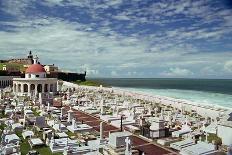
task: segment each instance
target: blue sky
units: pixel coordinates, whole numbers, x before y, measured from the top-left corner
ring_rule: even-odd
[[[231,78],[232,74],[232,0],[39,0],[0,0],[0,47],[1,59],[5,59],[15,57],[24,57],[30,49],[40,57],[41,64],[56,64],[64,70],[79,72],[86,70],[89,77],[155,77],[176,78],[180,77],[185,78]]]

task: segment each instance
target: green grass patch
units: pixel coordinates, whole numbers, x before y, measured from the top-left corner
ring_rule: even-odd
[[[219,138],[216,134],[212,134],[210,132],[207,138],[208,142],[210,142],[210,144],[213,140],[217,143],[215,144],[222,144],[222,142],[221,138]],[[206,136],[203,136],[201,137],[203,142],[204,141],[206,140]]]
[[[7,116],[6,114],[5,116],[5,111],[3,109],[0,113],[0,118],[6,118]]]
[[[36,116],[40,116],[40,113],[35,110],[37,109],[34,109],[32,110],[34,115]]]
[[[22,132],[16,132],[16,134],[21,140],[20,146],[20,150],[22,155],[26,155],[31,149],[29,143],[28,144],[28,139],[24,139],[22,135]]]
[[[49,147],[47,146],[43,146],[45,147],[42,147],[34,149],[34,150],[38,151],[41,155],[61,155],[64,153],[53,153],[51,152]]]
[[[26,155],[31,149],[29,143],[28,144],[28,139],[23,140],[20,144],[20,150],[22,155]]]
[[[76,134],[71,132],[72,131],[69,131],[66,133],[69,137],[70,139],[72,136],[76,136]]]
[[[0,127],[1,130],[5,130],[3,129],[7,126],[5,124],[1,124]]]
[[[1,135],[3,131],[6,126],[5,124],[1,124],[0,127],[0,135]],[[2,140],[2,136],[0,136],[0,142]]]
[[[85,81],[82,81],[78,80],[73,83],[75,83],[79,85],[92,86],[100,87],[99,86],[101,85],[105,87],[106,87],[108,86],[100,82],[96,81],[89,80]]]
[[[49,147],[44,145],[45,146],[34,147],[36,148],[31,148],[29,142],[28,144],[28,139],[29,138],[25,139],[22,137],[22,133],[20,132],[15,133],[18,135],[21,140],[20,146],[20,150],[22,155],[26,155],[30,150],[34,150],[38,151],[41,155],[61,155],[64,153],[52,153]],[[36,133],[37,137],[42,138],[42,133],[38,133],[40,132]]]
[[[6,67],[8,67],[17,69],[21,71],[25,71],[24,65],[23,64],[13,63],[0,63],[0,70],[3,70],[3,66],[6,65]]]

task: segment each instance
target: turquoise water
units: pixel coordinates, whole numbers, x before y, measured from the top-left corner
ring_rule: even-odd
[[[207,92],[199,91],[187,90],[169,89],[154,89],[136,88],[130,88],[120,87],[120,88],[132,91],[148,94],[155,95],[166,96],[179,99],[183,99],[187,100],[201,104],[207,105],[211,104],[215,105],[219,105],[219,106],[232,108],[232,95],[216,93]]]
[[[183,99],[202,104],[206,104],[217,105],[232,108],[232,80],[222,80],[218,79],[214,80],[202,79],[94,79],[96,80],[105,83],[114,87],[117,87],[128,90],[148,94],[155,95],[166,96],[174,98]]]

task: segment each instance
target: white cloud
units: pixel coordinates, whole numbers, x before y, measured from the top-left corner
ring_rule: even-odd
[[[119,75],[118,74],[117,71],[111,71],[111,76],[115,77]]]
[[[30,2],[30,1],[26,0],[16,0],[18,1],[12,0],[9,0],[1,2],[1,6],[0,10],[1,10],[7,13],[8,14],[16,16],[21,18],[25,17],[24,12],[25,12],[27,7],[29,6]],[[33,1],[33,0],[31,1],[32,3]]]
[[[230,61],[226,61],[224,65],[224,70],[227,72],[232,73],[232,60],[228,60]]]
[[[113,17],[114,19],[121,20],[126,20],[124,21],[128,20],[131,20],[130,17],[127,16],[127,15],[119,14],[121,15],[117,15]]]
[[[186,77],[194,75],[192,74],[194,73],[189,70],[184,68],[180,68],[176,67],[177,68],[170,68],[169,71],[165,72],[163,72],[162,71],[161,76],[174,77]]]
[[[221,69],[220,72],[230,71],[230,63],[225,61],[232,56],[232,52],[223,50],[215,53],[205,52],[201,47],[201,43],[207,47],[212,48],[204,43],[209,41],[211,46],[215,43],[220,44],[221,39],[232,32],[230,23],[231,11],[227,10],[223,11],[213,11],[205,2],[199,1],[173,1],[170,3],[159,2],[149,6],[140,7],[139,3],[146,3],[142,0],[131,3],[131,7],[122,10],[118,9],[115,13],[103,11],[109,9],[119,8],[123,1],[119,0],[112,1],[108,0],[101,1],[47,0],[40,3],[52,9],[58,6],[67,8],[71,6],[79,11],[78,8],[84,8],[84,12],[91,18],[96,20],[86,24],[79,21],[70,21],[57,15],[56,17],[42,14],[35,14],[32,18],[28,18],[27,8],[36,9],[31,5],[33,1],[25,0],[21,0],[14,3],[4,3],[2,10],[11,15],[15,16],[17,20],[13,21],[0,21],[0,24],[11,31],[0,31],[0,51],[4,58],[24,56],[28,50],[35,50],[40,57],[43,63],[55,63],[68,70],[79,71],[87,70],[88,76],[133,76],[140,75],[145,77],[152,72],[151,76],[156,77],[161,72],[162,76],[174,77],[193,76],[203,76],[202,66],[204,66],[206,71],[211,75],[216,66]],[[212,25],[212,27],[202,27],[200,25],[214,22],[215,20],[221,21],[219,25]],[[166,27],[165,26],[185,21],[188,26]],[[143,25],[148,23],[151,29],[143,28]],[[198,46],[194,41],[202,40]],[[177,18],[181,14],[184,18]],[[115,29],[124,30],[123,33]],[[194,23],[187,24],[190,20]],[[142,28],[136,29],[137,26]],[[68,12],[72,16],[72,12]],[[166,70],[166,72],[161,71]]]

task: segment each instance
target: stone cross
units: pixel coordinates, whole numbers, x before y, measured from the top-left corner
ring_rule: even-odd
[[[232,155],[232,146],[231,144],[228,148],[228,154],[226,155]]]
[[[24,114],[23,126],[25,127],[26,121],[26,115]]]
[[[102,99],[100,104],[101,110],[101,115],[104,114],[104,107],[103,103],[104,101]]]
[[[68,145],[68,138],[66,138],[66,148]]]
[[[105,139],[103,138],[104,130],[103,122],[101,122],[100,125],[100,140],[101,140]]]
[[[205,133],[206,137],[205,141],[208,142],[208,137],[209,135],[206,131],[206,135]]]
[[[58,122],[59,126],[59,130],[61,130],[61,122]]]
[[[187,126],[188,122],[188,116],[186,114],[186,118],[185,123]]]
[[[17,140],[16,145],[19,146],[19,141],[18,142]]]
[[[156,115],[158,110],[157,107],[153,110],[155,110],[155,115]]]
[[[117,107],[116,112],[117,117],[119,113],[119,107]]]
[[[131,155],[130,144],[131,144],[131,140],[128,138],[130,137],[126,137],[125,142],[126,142],[126,146],[125,155]]]
[[[50,103],[48,101],[47,106],[47,111],[51,110],[50,109]]]
[[[62,106],[61,111],[60,115],[61,113],[61,119],[64,115],[64,112],[65,108],[63,107]]]
[[[52,132],[51,142],[54,144],[55,143],[54,134]]]
[[[72,127],[75,128],[76,128],[76,124],[75,119],[72,119]]]
[[[71,122],[73,117],[73,114],[70,106],[70,110],[68,112],[68,122]]]
[[[10,116],[10,119],[13,119],[14,114],[13,112]]]

